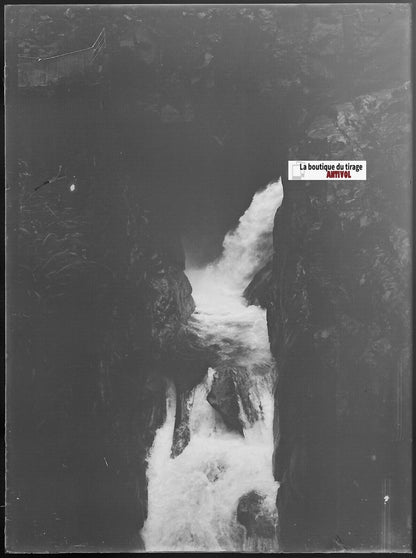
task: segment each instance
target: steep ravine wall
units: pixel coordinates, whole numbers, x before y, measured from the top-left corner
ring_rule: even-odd
[[[367,181],[290,182],[284,177],[284,201],[276,216],[274,236],[275,251],[271,282],[268,268],[248,290],[252,299],[267,300],[269,333],[272,350],[277,362],[275,477],[281,484],[278,495],[281,548],[290,551],[337,550],[408,550],[410,545],[411,443],[410,309],[410,215],[411,183],[410,84],[397,88],[378,91],[335,106],[330,113],[318,115],[306,131],[304,139],[293,146],[288,158],[294,160],[354,159],[367,161]],[[266,292],[255,293],[256,285],[266,285]]]
[[[194,308],[190,284],[184,273],[184,257],[179,238],[140,204],[140,188],[120,175],[119,170],[91,178],[88,195],[50,186],[33,193],[37,161],[28,159],[19,163],[19,211],[18,254],[15,284],[9,285],[10,329],[8,392],[8,441],[7,544],[14,551],[76,551],[100,549],[135,550],[144,548],[139,533],[147,511],[146,457],[156,430],[164,421],[166,377],[173,379],[179,391],[193,385],[206,371],[206,367],[185,325]]]

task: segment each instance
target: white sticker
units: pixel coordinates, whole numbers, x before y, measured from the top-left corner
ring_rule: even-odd
[[[366,180],[366,161],[344,161],[288,161],[288,180]]]

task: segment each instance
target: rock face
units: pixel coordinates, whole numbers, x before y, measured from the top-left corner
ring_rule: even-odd
[[[257,305],[266,309],[269,302],[272,283],[273,278],[272,273],[272,261],[271,261],[256,274],[245,290],[243,295],[250,305]]]
[[[232,431],[235,431],[243,435],[243,426],[239,416],[240,412],[233,370],[228,369],[223,371],[215,373],[211,389],[207,396],[207,400],[213,408],[218,411],[227,427]]]
[[[410,455],[411,451],[410,348],[410,214],[408,204],[410,197],[410,87],[406,83],[400,87],[361,96],[335,106],[330,115],[317,115],[306,132],[305,139],[292,148],[289,159],[306,160],[344,159],[367,160],[367,181],[284,182],[284,201],[276,216],[272,300],[268,306],[268,322],[272,351],[277,361],[279,378],[276,394],[276,426],[275,477],[281,484],[278,495],[280,539],[283,550],[298,551],[328,550],[343,547],[355,550],[410,549]]]
[[[13,451],[9,453],[8,516],[8,543],[13,549],[36,551],[95,549],[136,550],[143,548],[139,533],[147,512],[146,457],[156,430],[164,421],[166,377],[174,378],[179,392],[196,384],[207,369],[195,339],[187,332],[186,323],[194,308],[190,285],[183,271],[183,255],[172,239],[157,227],[157,223],[137,200],[137,188],[123,187],[115,175],[92,183],[91,198],[84,198],[81,208],[64,192],[45,191],[31,197],[33,166],[22,163],[19,173],[21,192],[18,266],[12,299],[14,311],[11,321],[13,348],[12,375],[8,384],[8,438]]]
[[[265,505],[265,496],[260,494],[255,491],[251,491],[240,498],[238,503],[237,512],[237,519],[246,529],[248,537],[271,539],[276,536],[277,516],[269,511]]]
[[[234,431],[244,435],[244,429],[251,426],[257,419],[262,412],[260,397],[257,388],[252,378],[252,371],[242,366],[227,367],[223,365],[218,365],[215,372],[210,390],[207,396],[207,400],[210,404],[219,414],[230,431]]]
[[[190,440],[190,433],[189,420],[190,412],[188,400],[189,392],[184,391],[178,395],[177,394],[175,422],[171,453],[171,457],[174,458],[181,454],[188,444]]]

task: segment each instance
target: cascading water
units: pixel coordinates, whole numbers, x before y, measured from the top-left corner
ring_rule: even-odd
[[[167,417],[165,423],[158,431],[148,459],[148,515],[142,533],[147,551],[255,551],[272,552],[277,550],[275,505],[278,486],[272,475],[273,423],[275,369],[269,346],[265,310],[256,306],[249,306],[241,294],[253,276],[270,258],[272,251],[272,234],[274,215],[282,200],[283,191],[280,179],[254,195],[250,206],[241,218],[236,229],[225,236],[221,259],[203,269],[187,270],[197,308],[193,318],[193,326],[206,341],[218,347],[221,363],[217,370],[210,369],[204,381],[194,389],[188,398],[190,441],[181,454],[172,459],[171,452],[175,418],[175,385],[169,384],[167,392]],[[243,434],[229,429],[218,411],[206,400],[216,378],[230,370],[237,400]]]

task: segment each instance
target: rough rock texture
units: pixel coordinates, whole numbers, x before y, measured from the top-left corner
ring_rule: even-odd
[[[96,549],[135,550],[143,548],[139,533],[147,508],[145,459],[156,430],[164,421],[166,376],[178,380],[178,387],[195,385],[207,369],[186,332],[186,323],[194,307],[190,284],[183,272],[183,254],[166,246],[172,241],[157,230],[157,221],[137,202],[137,190],[109,179],[91,184],[91,197],[78,206],[75,192],[47,190],[33,194],[32,165],[20,163],[19,175],[21,191],[19,209],[19,258],[13,294],[11,365],[13,373],[8,382],[8,440],[12,442],[8,456],[8,544],[14,549],[35,551]]]
[[[207,400],[213,408],[218,411],[227,427],[231,430],[239,433],[243,436],[243,426],[240,417],[240,412],[234,374],[233,369],[227,369],[215,373],[210,391],[207,396]]]
[[[272,260],[260,270],[256,274],[244,291],[243,295],[250,305],[257,305],[263,308],[267,308],[267,306],[270,301],[270,295],[273,277],[272,272]]]
[[[188,444],[190,440],[190,435],[189,420],[190,412],[189,403],[190,405],[189,396],[189,392],[183,392],[177,395],[176,406],[176,410],[174,431],[172,443],[171,454],[172,458],[176,457],[181,454]]]
[[[272,539],[276,536],[277,518],[277,514],[270,512],[264,504],[265,497],[254,490],[240,497],[237,508],[237,519],[246,529],[248,537]]]
[[[232,431],[236,431],[244,436],[244,429],[248,428],[257,421],[262,414],[261,398],[257,385],[253,378],[254,373],[252,369],[241,366],[232,366],[218,360],[215,366],[215,372],[210,390],[207,396],[207,400],[214,409],[216,409],[221,416],[225,425]],[[255,374],[260,374],[265,371],[259,366]]]
[[[347,548],[357,550],[410,549],[410,450],[411,426],[410,349],[410,176],[411,154],[410,129],[410,86],[406,83],[400,87],[363,95],[333,107],[331,114],[317,115],[307,131],[305,139],[292,149],[288,159],[307,160],[344,159],[367,160],[367,181],[284,182],[284,201],[277,213],[274,236],[273,299],[268,308],[268,323],[272,351],[277,361],[279,378],[276,394],[276,426],[275,477],[281,484],[278,495],[281,546],[283,550],[297,551]]]

